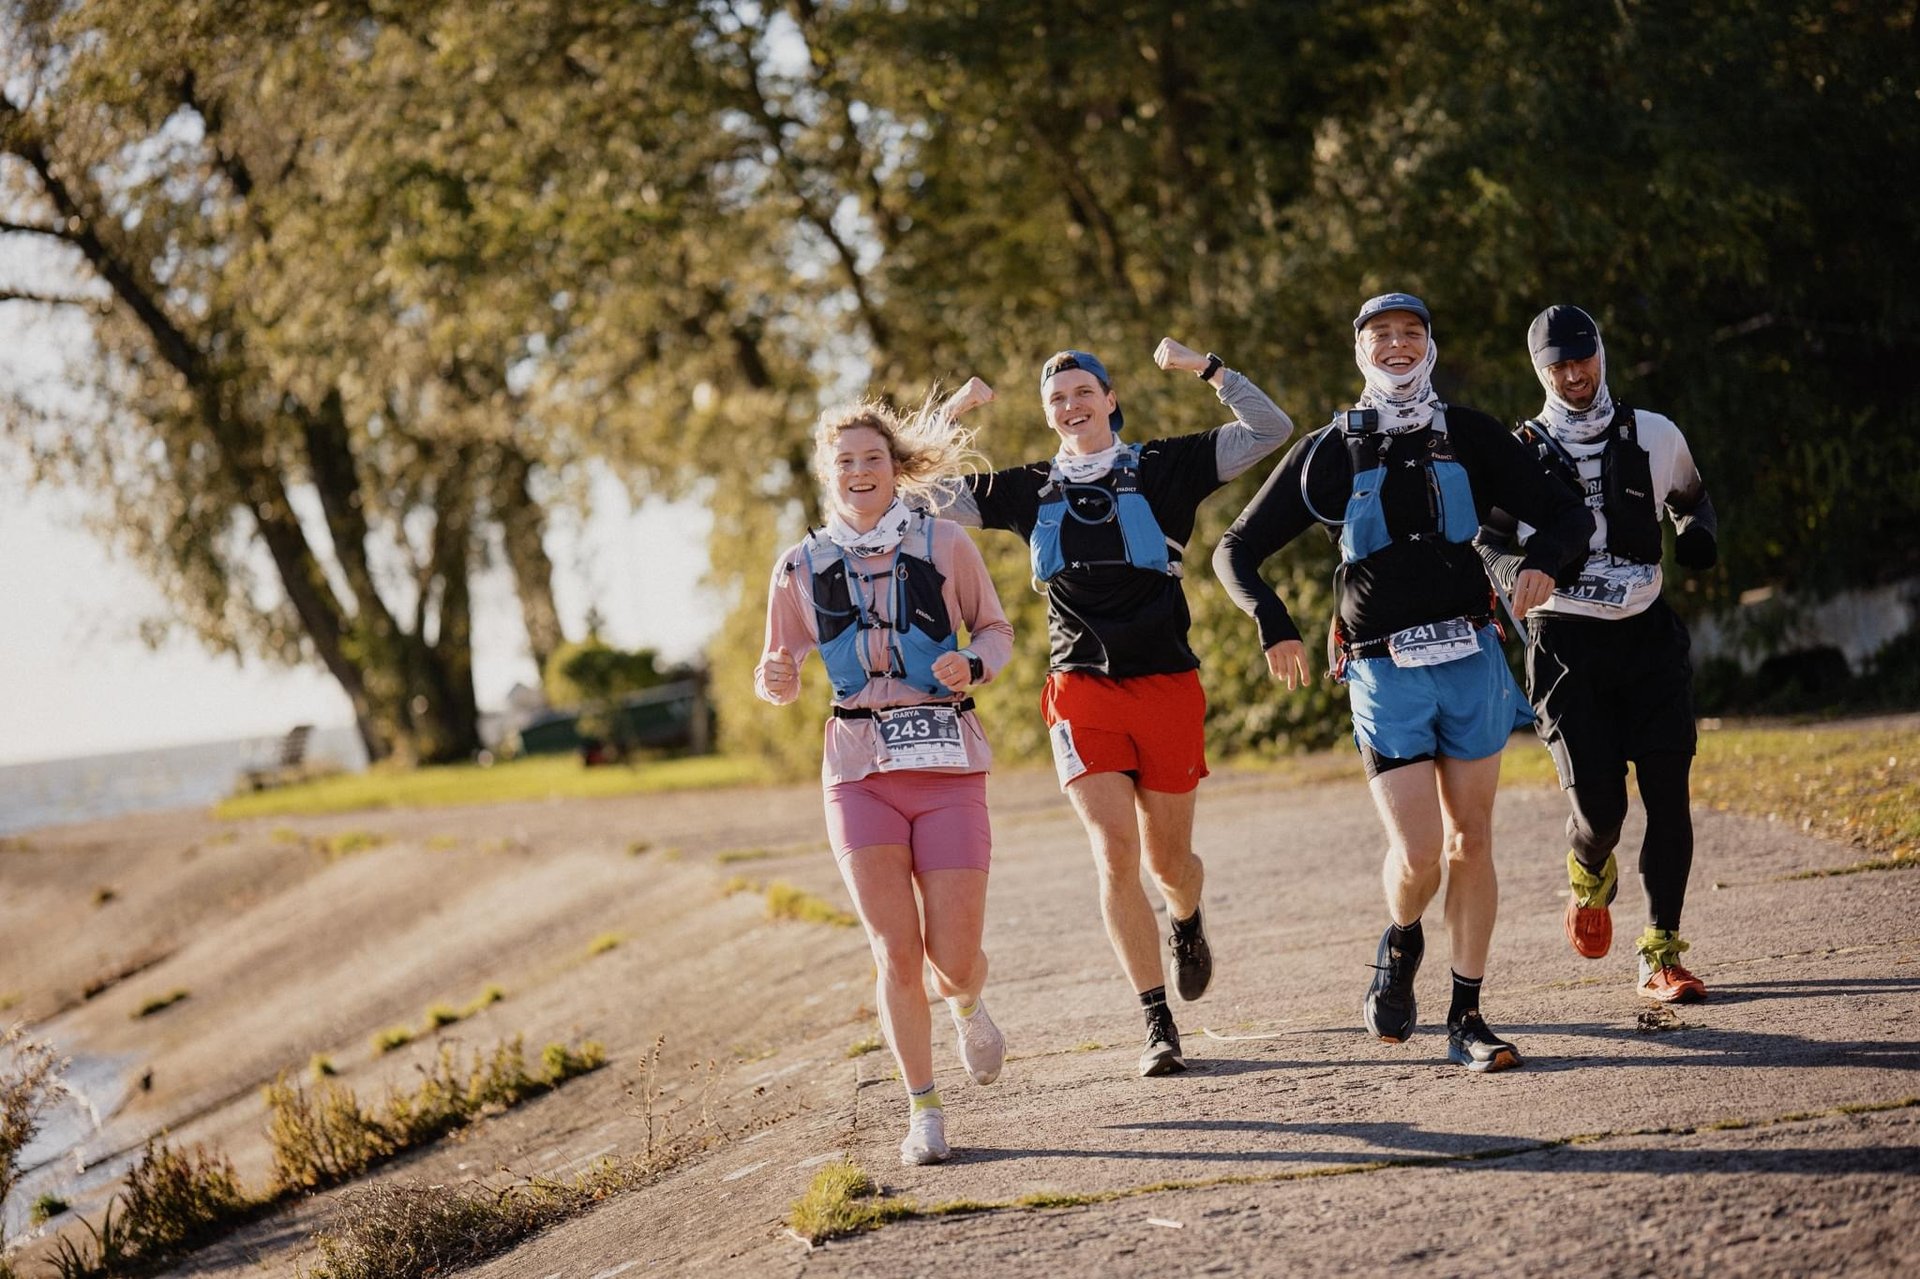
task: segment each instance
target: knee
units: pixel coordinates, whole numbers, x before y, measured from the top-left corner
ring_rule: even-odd
[[[1599,853],[1611,852],[1619,842],[1625,817],[1624,805],[1617,808],[1610,806],[1596,808],[1584,805],[1575,808],[1568,822],[1568,833],[1570,840],[1577,849]]]
[[[949,988],[955,990],[965,990],[974,986],[979,975],[979,969],[984,966],[984,956],[977,946],[971,955],[937,955],[929,951],[928,961],[942,982]]]
[[[1424,874],[1437,870],[1441,862],[1444,847],[1440,844],[1394,842],[1390,854],[1415,874]]]
[[[917,936],[874,936],[871,947],[876,966],[884,980],[894,985],[910,985],[920,981],[925,953],[921,939]]]
[[[1490,859],[1492,852],[1492,829],[1490,820],[1484,823],[1474,822],[1450,828],[1445,836],[1445,856],[1449,863],[1463,863]]]

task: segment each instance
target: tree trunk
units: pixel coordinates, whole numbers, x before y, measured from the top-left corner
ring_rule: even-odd
[[[549,657],[567,640],[558,617],[552,589],[553,566],[544,546],[545,521],[543,508],[532,498],[529,482],[531,462],[521,450],[508,444],[497,451],[491,482],[491,509],[502,530],[505,555],[513,576],[531,651],[540,677],[544,678]]]

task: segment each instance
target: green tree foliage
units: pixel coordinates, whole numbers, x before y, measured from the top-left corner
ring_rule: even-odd
[[[1919,236],[1900,180],[1920,151],[1913,3],[1544,6],[1534,1],[1051,0],[708,0],[224,6],[16,0],[4,10],[27,62],[0,126],[29,235],[92,262],[100,400],[130,426],[86,438],[68,464],[121,494],[123,536],[160,568],[185,618],[210,639],[412,669],[396,658],[450,632],[405,604],[436,595],[433,546],[503,545],[523,585],[541,579],[538,499],[576,496],[582,461],[604,459],[639,492],[702,497],[714,511],[713,574],[738,602],[710,656],[727,740],[811,766],[825,690],[813,674],[804,707],[775,712],[750,698],[768,567],[819,509],[806,466],[807,428],[821,404],[870,388],[906,401],[977,372],[1003,392],[979,417],[982,449],[1003,466],[1052,451],[1033,390],[1039,361],[1062,345],[1099,350],[1115,373],[1133,438],[1204,428],[1226,415],[1190,382],[1154,370],[1147,356],[1162,333],[1220,352],[1311,429],[1357,392],[1349,319],[1358,300],[1390,286],[1420,291],[1435,308],[1442,394],[1512,419],[1541,401],[1523,346],[1528,318],[1550,301],[1580,302],[1606,326],[1615,395],[1673,415],[1688,433],[1724,514],[1725,558],[1711,575],[1675,574],[1687,607],[1718,604],[1763,583],[1826,589],[1920,570],[1920,433],[1906,382],[1919,327],[1903,264]],[[1301,746],[1344,735],[1338,688],[1275,694],[1242,619],[1204,569],[1215,540],[1263,476],[1252,474],[1203,509],[1188,582],[1218,747]],[[1035,753],[1045,617],[1012,538],[981,535],[1020,638],[1016,663],[983,699],[1002,752]],[[384,530],[403,583],[391,627],[365,612],[361,580],[385,571],[371,551],[363,574],[288,533],[325,525],[335,557],[361,530]],[[1333,556],[1311,534],[1266,567],[1310,634],[1325,623]],[[308,448],[326,435],[346,439],[360,502],[308,522],[294,499],[324,471]],[[251,579],[266,544],[284,600]],[[148,312],[155,309],[188,339],[182,358]]]

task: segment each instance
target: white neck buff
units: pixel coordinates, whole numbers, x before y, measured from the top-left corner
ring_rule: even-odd
[[[1606,362],[1603,341],[1596,335],[1596,354],[1599,360],[1598,390],[1591,404],[1586,409],[1576,410],[1557,394],[1548,369],[1537,368],[1536,373],[1547,393],[1540,420],[1561,443],[1576,444],[1590,443],[1603,437],[1610,428],[1614,409],[1606,379]]]
[[[1428,426],[1432,420],[1437,399],[1431,386],[1431,375],[1437,360],[1437,344],[1429,337],[1423,360],[1405,372],[1396,374],[1374,363],[1364,348],[1362,335],[1355,334],[1355,360],[1365,380],[1366,388],[1358,402],[1358,407],[1372,407],[1379,413],[1381,433],[1391,435]]]
[[[1079,484],[1092,483],[1107,475],[1124,446],[1116,435],[1108,448],[1092,454],[1070,454],[1063,449],[1054,456],[1054,465],[1069,482]]]
[[[897,496],[882,514],[872,530],[864,532],[857,531],[837,512],[830,517],[823,528],[825,536],[852,555],[863,557],[883,555],[896,549],[912,522],[914,513]]]

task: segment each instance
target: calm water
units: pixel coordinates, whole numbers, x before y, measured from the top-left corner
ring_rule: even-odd
[[[46,826],[145,811],[205,805],[231,794],[242,770],[272,765],[278,759],[280,736],[213,742],[135,752],[0,766],[0,836]],[[344,768],[358,771],[366,762],[356,731],[346,727],[316,730],[309,742],[308,761],[330,760]]]

